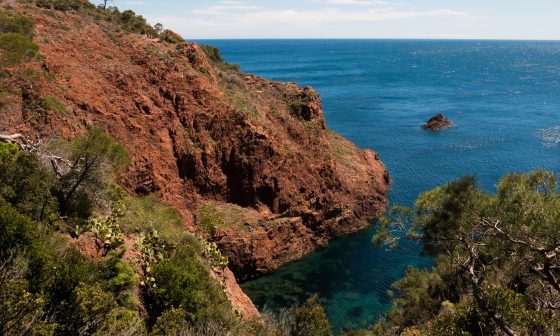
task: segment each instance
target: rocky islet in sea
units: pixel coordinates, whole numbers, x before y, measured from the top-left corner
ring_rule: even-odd
[[[428,120],[425,124],[421,126],[423,129],[435,131],[441,130],[445,128],[451,127],[453,124],[453,122],[445,117],[440,113]]]

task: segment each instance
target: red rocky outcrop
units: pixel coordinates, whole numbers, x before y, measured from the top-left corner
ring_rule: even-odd
[[[25,66],[46,73],[45,78],[13,96],[11,102],[2,104],[1,132],[20,132],[35,138],[61,137],[71,138],[83,133],[90,124],[100,126],[126,147],[133,163],[119,182],[129,191],[138,195],[157,193],[165,203],[179,209],[189,230],[198,231],[197,216],[199,208],[208,202],[237,205],[250,219],[250,225],[241,220],[204,234],[215,240],[230,260],[232,269],[238,278],[245,279],[271,271],[324,245],[333,237],[365,228],[370,220],[386,210],[389,177],[377,154],[369,150],[363,151],[327,129],[319,96],[312,88],[302,88],[292,83],[279,83],[240,73],[210,61],[199,46],[193,43],[174,45],[134,34],[117,32],[110,26],[72,12],[54,12],[53,16],[42,15],[40,11],[27,11],[37,26],[36,42],[40,45],[41,60]],[[65,108],[65,113],[44,109],[41,100],[48,96],[57,98]]]
[[[437,114],[437,115],[431,118],[426,124],[422,125],[423,130],[424,129],[431,130],[439,130],[452,126],[453,124],[450,120],[446,118],[441,114]]]

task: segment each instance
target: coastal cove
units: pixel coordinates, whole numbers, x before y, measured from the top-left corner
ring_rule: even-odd
[[[312,85],[321,96],[328,127],[343,135],[360,147],[375,149],[388,168],[392,182],[391,203],[411,205],[420,193],[467,174],[476,176],[485,190],[492,191],[500,177],[510,171],[526,171],[540,167],[560,172],[560,42],[385,40],[210,40],[201,42],[219,47],[227,62],[240,64],[242,71],[280,81],[293,81],[303,86]],[[273,273],[245,283],[241,286],[259,307],[274,310],[284,308],[313,294],[319,295],[335,330],[369,326],[390,308],[390,298],[386,293],[391,283],[399,279],[408,265],[430,267],[430,258],[418,256],[419,247],[410,245],[405,252],[389,252],[377,249],[371,244],[372,230],[333,241],[328,247]],[[454,126],[439,133],[421,130],[420,125],[439,112],[454,121]]]

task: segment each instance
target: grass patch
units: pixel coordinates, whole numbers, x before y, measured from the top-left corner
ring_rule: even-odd
[[[29,39],[33,38],[35,26],[32,20],[24,16],[16,13],[12,14],[1,10],[0,15],[0,33],[4,34],[7,33],[16,33]]]
[[[32,39],[34,35],[35,26],[33,22],[28,18],[19,14],[5,11],[0,11],[0,66],[5,67],[13,66],[34,59],[39,49],[38,45],[34,43]]]
[[[218,77],[222,91],[229,99],[231,103],[237,107],[241,111],[245,113],[252,118],[256,120],[260,118],[260,114],[254,105],[249,101],[250,93],[246,87],[244,81],[240,78],[239,73],[223,71],[218,71]]]
[[[126,234],[138,234],[144,232],[149,232],[154,229],[157,230],[159,237],[168,241],[178,243],[184,237],[183,221],[176,209],[162,205],[156,195],[151,195],[144,197],[132,197],[126,196],[122,198],[123,205],[123,215],[119,222],[122,230]],[[116,193],[124,195],[124,191],[116,191]]]
[[[355,152],[355,149],[351,143],[340,135],[332,130],[328,129],[327,131],[327,135],[332,148],[332,152],[337,162],[341,163],[345,163],[348,157],[353,156]]]
[[[243,93],[236,91],[229,91],[228,94],[231,100],[237,108],[244,112],[251,117],[255,119],[259,119],[260,115],[256,108],[248,102],[247,101],[245,96]]]
[[[68,114],[66,109],[62,103],[55,97],[52,96],[48,96],[43,99],[43,107],[47,110],[51,110],[57,112],[59,115],[64,116]]]
[[[9,32],[9,33],[0,34],[0,56],[0,66],[12,66],[32,60],[36,55],[40,47],[27,37],[18,33]]]
[[[197,213],[197,226],[207,233],[214,234],[219,228],[235,228],[246,229],[258,223],[258,214],[251,214],[251,210],[248,210],[234,204],[226,203],[208,202],[200,207]]]

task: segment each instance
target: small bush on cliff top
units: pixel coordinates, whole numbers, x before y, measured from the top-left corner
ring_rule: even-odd
[[[59,10],[63,11],[70,10],[78,10],[84,8],[92,8],[96,7],[87,0],[36,0],[35,3],[37,7]]]
[[[230,64],[225,61],[222,56],[218,48],[208,45],[201,45],[201,48],[209,60],[217,66],[222,70],[232,70],[238,72],[241,70],[239,64]]]
[[[148,24],[145,18],[140,15],[136,15],[134,11],[130,10],[126,10],[121,13],[116,9],[113,9],[113,14],[110,16],[114,19],[119,23],[124,30],[141,34],[147,35],[151,37],[157,37],[158,35],[156,31],[152,26]]]
[[[177,44],[185,42],[185,41],[182,36],[170,30],[165,29],[167,30],[165,30],[159,34],[160,39],[167,42],[174,44]]]

